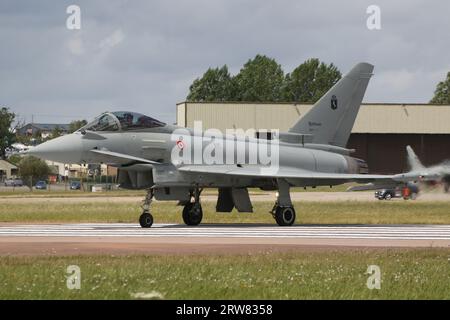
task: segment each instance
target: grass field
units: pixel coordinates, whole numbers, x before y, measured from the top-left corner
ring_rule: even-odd
[[[450,210],[448,202],[422,202],[400,201],[385,202],[375,201],[368,202],[356,201],[338,202],[300,202],[294,203],[297,213],[297,223],[302,224],[400,224],[404,223],[413,224],[450,224]],[[39,201],[35,203],[31,202],[23,203],[17,202],[0,205],[0,222],[136,222],[140,214],[139,202],[133,203],[128,202],[124,203],[92,202],[87,200],[71,204]],[[204,217],[203,222],[208,223],[274,223],[273,217],[268,213],[274,203],[268,202],[254,202],[254,213],[236,213],[234,210],[231,214],[215,212],[215,202],[203,202]],[[151,208],[156,222],[167,223],[182,223],[181,214],[182,207],[176,206],[176,202],[154,202]]]
[[[249,255],[240,255],[136,256],[25,257],[0,257],[0,299],[130,299],[137,293],[157,293],[168,299],[450,299],[450,249],[372,250],[353,250],[283,253],[264,253]],[[74,264],[81,268],[81,290],[69,290],[66,286],[66,267]],[[366,272],[369,265],[378,265],[381,271],[381,290],[369,290],[366,285],[369,276]]]
[[[167,299],[450,299],[450,249],[422,249],[312,249],[287,253],[268,252],[243,255],[230,254],[186,255],[76,256],[70,257],[16,257],[0,256],[0,299],[130,299],[139,293],[161,296]],[[295,202],[299,224],[450,224],[450,210],[448,202],[376,201]],[[63,200],[51,201],[29,199],[25,202],[15,201],[0,204],[0,222],[36,223],[63,222],[136,222],[140,213],[139,202],[116,200],[111,202],[80,199],[70,204]],[[204,223],[275,223],[268,211],[272,208],[273,202],[254,202],[255,213],[215,213],[215,202],[203,202]],[[174,202],[154,202],[151,208],[157,222],[182,223],[180,207]],[[66,269],[70,264],[81,267],[81,290],[69,290],[66,286]],[[381,269],[382,282],[380,290],[370,290],[365,286],[369,276],[366,272],[369,265],[378,265]]]

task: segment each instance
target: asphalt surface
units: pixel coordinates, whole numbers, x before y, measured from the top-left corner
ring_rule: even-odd
[[[118,223],[84,223],[82,224],[55,224],[17,225],[9,224],[0,226],[0,255],[52,254],[56,255],[92,253],[102,254],[113,253],[222,253],[264,251],[269,250],[274,251],[318,248],[381,247],[450,247],[450,225],[331,225],[327,226],[301,225],[289,227],[280,227],[267,224],[206,224],[195,227],[171,224],[155,224],[151,229],[143,229],[138,224]]]

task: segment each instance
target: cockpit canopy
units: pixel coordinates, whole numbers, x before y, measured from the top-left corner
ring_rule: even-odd
[[[162,122],[142,114],[137,113],[133,112],[123,111],[117,112],[108,112],[104,113],[88,124],[79,130],[98,131],[125,131],[142,130],[152,128],[165,126],[166,124]]]

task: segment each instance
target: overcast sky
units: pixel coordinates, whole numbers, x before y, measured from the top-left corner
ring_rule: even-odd
[[[321,1],[202,0],[174,1],[101,0],[91,1],[36,1],[0,0],[0,105],[5,105],[28,121],[45,122],[62,123],[81,118],[89,119],[106,110],[129,110],[141,112],[171,123],[175,122],[175,104],[185,99],[190,83],[208,68],[227,64],[234,75],[246,61],[259,53],[275,58],[282,66],[285,72],[289,72],[306,59],[316,57],[327,63],[333,62],[345,74],[355,62],[366,61],[375,65],[375,73],[366,92],[365,102],[428,102],[431,98],[437,82],[443,80],[450,69],[450,2],[417,0],[399,1]],[[67,8],[71,3],[81,7],[81,30],[66,29]],[[368,30],[366,9],[371,3],[381,7],[381,30]]]

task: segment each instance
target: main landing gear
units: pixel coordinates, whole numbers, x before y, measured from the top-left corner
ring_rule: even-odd
[[[189,226],[195,226],[200,224],[202,220],[203,215],[202,208],[200,201],[200,196],[202,189],[200,189],[196,188],[191,197],[194,201],[189,202],[184,206],[182,215],[184,223]]]
[[[279,226],[290,226],[295,223],[296,213],[291,201],[289,191],[290,186],[284,179],[278,179],[278,193],[277,200],[271,212],[274,219]],[[203,216],[202,207],[200,201],[200,195],[203,189],[195,188],[191,195],[191,201],[185,203],[182,214],[182,217],[185,224],[189,226],[195,226],[201,223]],[[140,227],[149,228],[153,225],[153,217],[150,212],[150,207],[154,194],[153,189],[149,189],[142,205],[143,211],[139,219]]]
[[[191,226],[195,226],[200,224],[203,218],[203,214],[202,207],[200,201],[200,195],[203,189],[196,188],[191,195],[191,201],[185,204],[182,214],[183,220],[186,225]],[[139,222],[142,228],[150,228],[154,222],[153,217],[150,212],[150,207],[152,200],[154,196],[154,189],[149,189],[145,198],[143,202],[142,207],[143,211],[139,219]]]
[[[278,205],[278,202],[276,202],[271,212],[275,220],[279,226],[290,226],[294,224],[296,217],[295,209],[291,206],[282,206]]]
[[[274,206],[271,213],[276,222],[280,226],[290,226],[294,224],[296,218],[296,214],[290,198],[289,190],[290,186],[284,179],[280,179],[277,181],[278,185],[278,196]]]
[[[139,218],[139,222],[142,228],[149,228],[152,226],[153,222],[153,217],[150,212],[150,206],[154,195],[153,193],[153,189],[149,189],[145,198],[142,206],[143,212]]]

